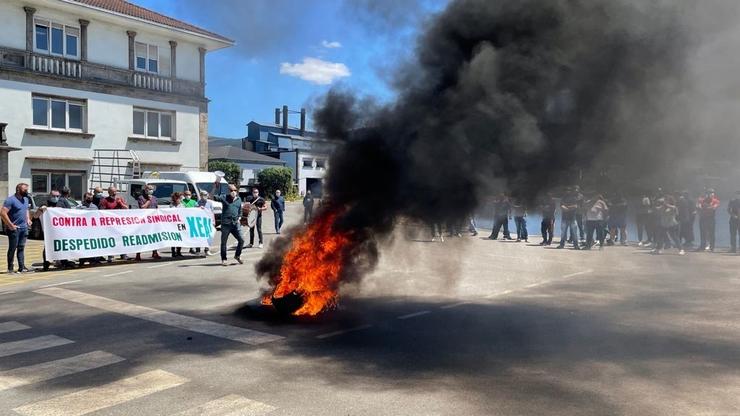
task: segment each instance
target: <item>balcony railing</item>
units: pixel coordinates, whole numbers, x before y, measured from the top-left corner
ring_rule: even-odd
[[[80,78],[82,74],[82,64],[78,61],[74,61],[61,58],[34,54],[31,57],[31,70],[39,72],[43,72],[51,74],[76,78]]]
[[[57,77],[86,80],[159,92],[176,94],[200,98],[204,97],[204,86],[198,82],[174,78],[87,62],[28,52],[24,50],[0,47],[0,69],[10,69],[18,71],[27,71]]]
[[[134,72],[133,77],[133,86],[140,88],[145,88],[157,91],[172,92],[172,78],[166,78],[151,74],[144,73]]]

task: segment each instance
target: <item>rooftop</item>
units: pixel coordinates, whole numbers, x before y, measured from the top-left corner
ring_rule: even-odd
[[[70,3],[76,3],[88,7],[102,10],[157,24],[162,25],[218,40],[227,43],[234,44],[233,40],[213,32],[209,31],[188,23],[172,18],[134,4],[124,0],[61,0]]]
[[[222,159],[243,162],[250,162],[270,164],[283,165],[286,163],[279,159],[267,156],[254,152],[245,150],[240,147],[232,145],[226,145],[222,146],[209,146],[209,160]]]

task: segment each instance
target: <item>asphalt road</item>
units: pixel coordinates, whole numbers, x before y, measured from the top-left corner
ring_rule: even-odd
[[[740,415],[739,257],[724,254],[652,255],[636,247],[611,247],[602,251],[580,252],[469,237],[433,244],[406,228],[385,245],[379,268],[359,283],[345,287],[340,309],[316,319],[281,319],[256,304],[260,286],[251,267],[264,251],[247,249],[245,266],[220,267],[218,256],[177,261],[130,263],[16,277],[0,281],[0,415],[446,415]],[[298,209],[290,209],[289,218],[295,222]],[[268,215],[265,231],[272,226]]]

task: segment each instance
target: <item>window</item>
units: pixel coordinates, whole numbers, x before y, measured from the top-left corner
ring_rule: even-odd
[[[133,114],[133,131],[134,135],[158,138],[169,138],[173,137],[173,113],[141,109],[134,109]]]
[[[33,120],[33,125],[58,130],[85,131],[85,106],[84,102],[61,98],[55,98],[39,96],[34,96],[32,100]]]
[[[316,159],[316,168],[320,169],[324,169],[325,167],[325,160],[323,159]]]
[[[154,73],[158,73],[158,47],[153,45],[137,42],[135,45],[136,65],[136,69],[142,71]]]
[[[77,27],[68,26],[47,20],[41,19],[35,19],[35,52],[44,53],[72,58],[78,58],[80,31]]]
[[[46,200],[45,195],[54,190],[60,190],[65,186],[70,188],[70,197],[76,200],[81,200],[86,188],[85,176],[83,172],[75,171],[32,171],[31,191],[35,194],[39,194],[43,204]]]

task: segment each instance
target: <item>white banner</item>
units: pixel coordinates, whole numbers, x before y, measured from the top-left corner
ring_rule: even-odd
[[[172,247],[210,247],[215,231],[213,215],[210,211],[199,208],[134,209],[122,210],[89,210],[48,208],[42,216],[46,257],[49,261],[136,253]]]

